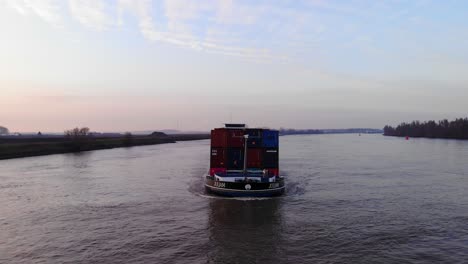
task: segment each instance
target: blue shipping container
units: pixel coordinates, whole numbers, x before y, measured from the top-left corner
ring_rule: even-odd
[[[279,132],[275,130],[264,130],[263,133],[263,147],[273,148],[277,148],[279,145],[279,140],[278,135],[279,137]]]
[[[262,138],[263,134],[261,129],[248,129],[244,132],[249,135],[249,138],[247,140],[247,146],[250,148],[257,148],[262,146]]]

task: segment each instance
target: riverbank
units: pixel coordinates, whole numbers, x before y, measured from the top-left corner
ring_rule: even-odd
[[[391,137],[408,138],[415,138],[432,139],[442,139],[453,140],[457,140],[468,141],[468,136],[462,137],[444,137],[426,136],[417,136],[397,135],[393,135],[383,134],[383,136]]]
[[[468,140],[468,118],[458,118],[452,121],[448,121],[447,119],[441,120],[437,122],[433,120],[421,122],[419,121],[413,121],[409,123],[404,122],[395,127],[389,126],[388,125],[384,127],[384,135],[387,136],[406,137],[419,138],[430,138],[447,139]]]
[[[97,150],[136,146],[175,143],[178,141],[201,140],[210,138],[210,134],[189,134],[163,135],[134,136],[128,137],[124,136],[112,137],[88,137],[85,141],[75,142],[63,137],[46,137],[42,138],[38,137],[30,138],[26,137],[8,138],[0,138],[0,160],[27,157],[47,155]]]

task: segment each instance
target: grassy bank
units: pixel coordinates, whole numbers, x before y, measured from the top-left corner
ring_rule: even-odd
[[[174,143],[178,141],[182,141],[208,139],[210,138],[210,134],[182,134],[178,135],[156,136],[132,136],[131,138],[123,136],[119,137],[88,137],[84,140],[77,142],[64,137],[44,138],[37,137],[31,138],[24,137],[10,138],[0,138],[0,160],[7,159],[55,154],[68,153],[95,150],[116,148],[159,144],[170,143]]]

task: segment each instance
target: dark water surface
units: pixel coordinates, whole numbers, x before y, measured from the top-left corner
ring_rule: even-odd
[[[280,142],[281,171],[287,178],[287,194],[281,198],[267,199],[221,199],[204,194],[202,176],[208,168],[209,141],[201,141],[97,151],[78,154],[68,154],[0,161],[0,263],[430,263],[468,263],[468,142],[452,140],[410,139],[392,138],[376,135],[311,135],[281,137]]]

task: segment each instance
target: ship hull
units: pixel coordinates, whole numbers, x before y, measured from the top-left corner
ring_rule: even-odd
[[[275,182],[238,182],[216,181],[211,177],[207,176],[205,180],[205,189],[209,192],[218,195],[222,196],[235,197],[269,197],[278,196],[283,194],[285,190],[284,179],[282,178]]]

